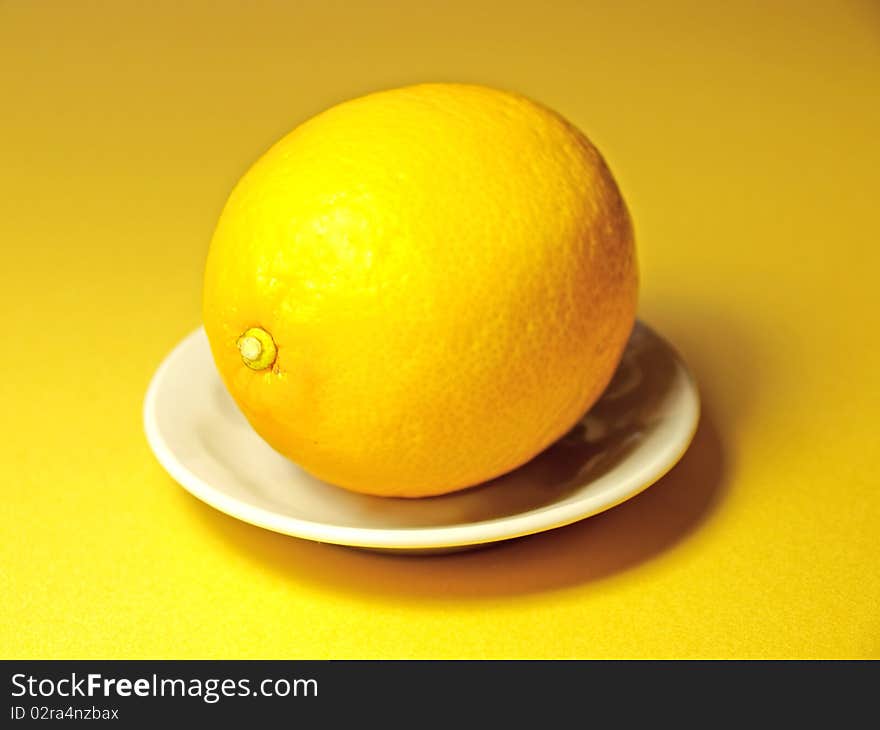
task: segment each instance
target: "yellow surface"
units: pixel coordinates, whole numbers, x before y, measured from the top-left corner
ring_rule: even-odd
[[[229,197],[213,235],[204,278],[203,320],[217,369],[251,425],[274,448],[326,482],[379,496],[420,497],[446,493],[487,481],[521,466],[570,431],[608,385],[631,332],[638,302],[632,223],[608,167],[587,139],[556,114],[522,96],[474,84],[429,83],[373,93],[339,104],[303,123],[277,143],[250,168]],[[255,370],[240,352],[241,333],[258,323],[277,344],[277,355]]]
[[[331,2],[21,2],[0,2],[0,233],[5,356],[0,359],[0,485],[0,654],[14,657],[880,657],[880,475],[877,433],[880,313],[877,208],[880,161],[880,12],[872,2],[709,3]],[[700,380],[706,413],[693,447],[669,476],[633,501],[582,524],[494,549],[444,558],[395,558],[301,542],[242,524],[198,503],[166,476],[148,450],[141,428],[141,397],[160,358],[199,322],[202,266],[214,223],[230,188],[251,161],[294,123],[339,100],[379,88],[432,79],[475,81],[517,89],[556,108],[585,130],[606,154],[633,212],[642,269],[641,315],[678,345]]]

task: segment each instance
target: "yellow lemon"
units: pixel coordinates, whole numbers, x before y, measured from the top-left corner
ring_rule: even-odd
[[[335,106],[292,130],[253,165],[230,194],[213,236],[204,279],[203,320],[220,375],[249,422],[269,444],[319,478],[356,491],[386,496],[419,497],[457,490],[493,478],[526,462],[568,431],[604,390],[619,360],[634,321],[637,298],[637,271],[631,222],[616,183],[599,153],[582,133],[556,113],[519,95],[470,84],[424,84],[372,94]]]

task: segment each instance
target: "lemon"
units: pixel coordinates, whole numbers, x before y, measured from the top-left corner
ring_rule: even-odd
[[[405,497],[435,495],[475,485],[521,465],[563,435],[597,399],[613,374],[633,325],[637,300],[637,271],[631,222],[621,194],[604,160],[585,136],[558,114],[522,96],[473,84],[425,84],[371,94],[333,107],[297,127],[262,156],[235,186],[219,218],[206,264],[203,305],[204,323],[216,364],[229,391],[252,426],[271,446],[323,480],[361,493]]]

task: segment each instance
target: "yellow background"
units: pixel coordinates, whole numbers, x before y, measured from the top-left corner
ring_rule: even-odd
[[[880,555],[878,205],[880,170],[880,8],[869,0],[832,2],[413,2],[32,2],[0,1],[0,225],[3,334],[0,361],[0,655],[15,657],[880,657]],[[175,342],[199,324],[200,274],[214,222],[235,180],[262,151],[291,127],[330,104],[368,91],[424,80],[470,80],[519,90],[556,108],[585,130],[605,153],[634,212],[642,274],[641,316],[678,345],[700,381],[706,410],[693,447],[673,472],[637,499],[581,524],[488,550],[440,558],[390,557],[304,542],[247,526],[202,505],[166,476],[147,447],[141,425],[142,398],[153,371]]]

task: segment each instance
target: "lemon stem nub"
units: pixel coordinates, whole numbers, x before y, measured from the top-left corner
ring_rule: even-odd
[[[262,370],[268,368],[274,363],[277,353],[276,345],[271,335],[260,327],[253,327],[244,332],[238,339],[236,344],[244,364],[254,370]]]
[[[240,352],[245,359],[252,362],[258,359],[262,352],[262,346],[260,342],[257,338],[248,336],[241,338],[239,345]]]

